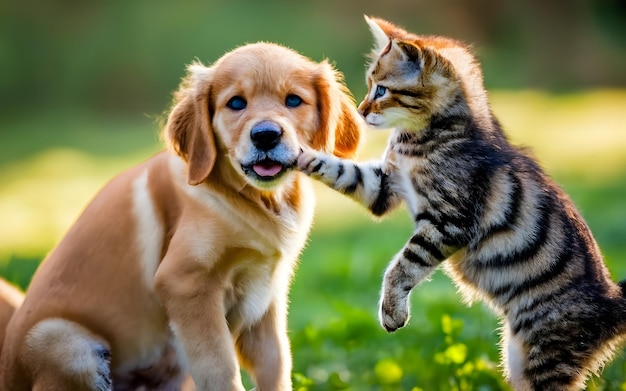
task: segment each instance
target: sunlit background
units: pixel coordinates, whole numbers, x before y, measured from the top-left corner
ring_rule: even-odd
[[[172,2],[148,0],[98,2],[10,0],[0,3],[0,274],[25,289],[37,264],[64,233],[96,191],[116,173],[149,157],[160,148],[158,119],[167,108],[187,64],[197,59],[208,64],[236,46],[262,40],[284,44],[315,60],[330,59],[343,74],[357,101],[365,94],[364,57],[372,45],[362,14],[384,17],[416,33],[447,35],[470,43],[482,64],[493,108],[513,142],[532,147],[538,159],[574,199],[597,237],[615,279],[626,279],[626,4],[621,0],[509,0],[261,1],[225,0]],[[497,321],[481,303],[466,308],[449,280],[440,273],[413,292],[411,325],[389,336],[376,323],[379,283],[386,263],[411,234],[411,220],[403,209],[377,224],[361,208],[318,185],[318,212],[313,232],[292,287],[290,320],[295,386],[302,390],[505,390],[497,364]],[[593,390],[626,390],[626,362],[623,354],[588,386]],[[384,148],[387,133],[370,131],[361,158],[377,157]]]

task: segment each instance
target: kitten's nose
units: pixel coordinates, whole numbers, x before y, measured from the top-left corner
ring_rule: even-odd
[[[253,145],[261,150],[268,151],[275,147],[279,142],[282,135],[282,129],[278,124],[272,121],[267,120],[257,123],[252,129],[250,135]]]

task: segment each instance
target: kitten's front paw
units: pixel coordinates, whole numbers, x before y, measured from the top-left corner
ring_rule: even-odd
[[[408,300],[404,299],[396,300],[391,300],[383,296],[381,300],[379,314],[379,320],[382,327],[389,333],[394,332],[398,329],[404,327],[408,321],[409,313]]]
[[[298,158],[298,169],[308,175],[313,176],[321,176],[324,174],[319,172],[324,164],[323,155],[316,153],[312,151],[303,151]]]

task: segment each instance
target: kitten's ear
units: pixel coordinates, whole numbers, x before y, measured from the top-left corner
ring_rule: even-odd
[[[393,40],[392,44],[398,48],[403,54],[408,62],[415,63],[418,68],[421,68],[423,55],[422,51],[420,48],[409,42],[402,41],[398,40]]]
[[[382,51],[390,42],[390,38],[385,32],[382,28],[377,22],[378,19],[368,17],[367,15],[364,15],[365,20],[368,25],[371,32],[373,36],[375,42],[375,46],[374,50],[378,53]]]

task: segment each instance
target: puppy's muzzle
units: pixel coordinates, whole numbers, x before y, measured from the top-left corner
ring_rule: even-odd
[[[287,141],[283,136],[284,130],[278,123],[271,120],[262,120],[254,125],[250,131],[250,142],[253,147],[240,163],[243,171],[249,178],[253,179],[254,183],[263,187],[273,186],[278,178],[295,166],[298,153]]]
[[[266,120],[258,123],[251,129],[250,135],[253,145],[258,149],[262,151],[268,151],[274,148],[279,144],[282,134],[282,129],[278,124],[272,121]]]

